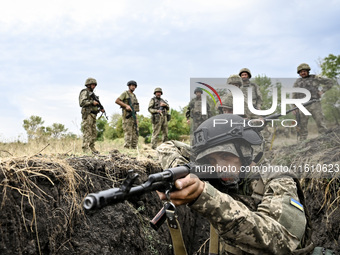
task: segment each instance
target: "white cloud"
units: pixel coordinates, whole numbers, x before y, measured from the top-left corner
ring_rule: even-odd
[[[133,79],[138,82],[137,96],[142,104],[142,114],[148,115],[147,106],[155,87],[160,86],[165,91],[164,96],[173,108],[178,109],[186,104],[189,99],[189,77],[226,77],[244,67],[249,67],[254,75],[263,74],[273,77],[296,77],[296,66],[302,62],[310,63],[313,71],[317,69],[316,60],[331,53],[338,54],[340,38],[338,16],[340,5],[337,1],[326,2],[317,0],[306,2],[302,1],[237,1],[215,0],[211,1],[195,0],[181,1],[159,0],[99,1],[60,0],[48,1],[36,0],[30,1],[14,0],[1,4],[3,12],[0,18],[0,86],[7,101],[2,113],[11,112],[2,116],[4,123],[9,116],[16,116],[7,121],[14,127],[1,132],[22,132],[22,120],[32,115],[39,115],[45,120],[45,124],[62,123],[73,132],[79,133],[81,117],[78,96],[86,78],[92,76],[98,80],[97,92],[107,109],[108,115],[121,111],[114,101],[126,88],[126,81]]]

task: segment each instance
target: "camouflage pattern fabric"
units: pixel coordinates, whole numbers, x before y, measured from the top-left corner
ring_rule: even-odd
[[[99,111],[99,110],[98,106],[93,106],[93,101],[90,97],[90,92],[88,89],[84,89],[80,91],[79,100],[79,104],[82,108],[81,112],[82,116],[82,120],[81,129],[83,133],[83,143],[82,148],[84,152],[87,152],[89,148],[93,153],[98,153],[98,152],[95,148],[95,142],[97,137],[96,122],[96,116]]]
[[[125,140],[124,147],[127,148],[131,148],[133,149],[137,148],[138,142],[138,137],[136,131],[136,125],[133,118],[131,116],[129,119],[123,118],[123,122],[124,140]]]
[[[263,102],[262,97],[262,93],[261,93],[258,85],[249,81],[250,80],[243,80],[243,84],[241,88],[242,92],[243,90],[245,105],[244,103],[245,114],[246,118],[251,119],[258,119],[261,117],[259,116],[254,114],[249,110],[248,105],[248,88],[252,86],[252,98],[253,106],[257,109],[261,109],[262,104]],[[273,131],[272,129],[267,126],[265,126],[261,133],[264,139],[265,148],[266,150],[270,150],[271,142]]]
[[[241,251],[252,254],[289,254],[297,248],[304,234],[306,223],[306,219],[303,211],[290,204],[290,197],[298,201],[296,184],[292,178],[281,178],[271,180],[266,184],[264,196],[256,211],[252,211],[243,203],[234,199],[230,195],[220,192],[207,182],[203,192],[194,204],[190,207],[206,217],[210,222],[218,231],[220,236],[227,245],[233,247],[235,251]]]
[[[122,121],[124,133],[124,141],[125,139],[124,147],[126,148],[130,148],[134,149],[137,147],[138,143],[138,137],[136,131],[136,125],[130,111],[126,111],[125,109],[122,109]],[[119,99],[129,106],[129,97],[131,100],[131,104],[133,105],[135,112],[139,112],[139,104],[137,98],[135,94],[128,91],[124,91],[119,97]],[[137,113],[136,116],[137,118]]]
[[[191,147],[187,144],[178,141],[172,140],[161,144],[161,145],[157,147],[157,151],[162,169],[166,169],[174,167],[188,163],[190,159]]]
[[[153,97],[150,101],[149,103],[148,110],[152,115],[152,127],[153,131],[151,140],[152,148],[156,150],[157,144],[158,136],[162,131],[162,142],[166,142],[168,139],[168,125],[167,116],[169,108],[169,106],[166,101],[161,98]],[[160,107],[161,102],[162,102],[168,105],[163,107],[162,114],[157,111],[160,110],[161,105]]]
[[[318,131],[320,134],[324,134],[327,130],[327,128],[325,124],[325,119],[322,111],[321,102],[316,102],[312,104],[306,107],[306,108],[312,115],[317,125]],[[308,121],[310,116],[304,115],[300,110],[300,118],[299,129],[300,129],[299,136],[299,140],[306,140],[308,135],[308,127],[307,129]]]
[[[311,99],[320,99],[319,91],[319,87],[322,87],[322,92],[325,92],[331,88],[336,83],[332,79],[320,77],[315,75],[310,75],[305,78],[298,78],[294,84],[294,88],[304,88],[310,91],[311,95]],[[312,115],[317,124],[318,130],[321,134],[326,132],[327,128],[325,124],[325,120],[322,111],[321,102],[317,102],[305,107]],[[303,140],[307,139],[308,133],[307,127],[309,116],[304,115],[300,110],[300,124],[299,122],[300,133],[299,140]],[[306,96],[302,93],[294,93],[292,98],[303,98]]]
[[[303,207],[300,209],[291,204],[291,199],[299,201],[296,184],[292,177],[286,176],[279,178],[273,178],[269,176],[263,180],[264,188],[263,198],[257,206],[251,195],[258,180],[254,179],[249,180],[245,179],[236,193],[227,194],[219,191],[207,182],[202,193],[194,203],[190,205],[191,209],[195,210],[208,219],[218,232],[220,237],[220,254],[276,254],[281,255],[291,254],[298,246],[305,232],[306,223],[306,219]],[[161,145],[157,149],[163,169],[187,163],[190,152],[190,146],[185,144],[174,141],[170,141]]]
[[[207,115],[202,115],[202,102],[201,98],[194,97],[191,101],[190,101],[188,109],[189,111],[189,115],[188,113],[187,118],[192,118],[191,128],[191,132],[195,131],[200,124],[212,116],[212,114],[209,103],[207,101]]]
[[[318,94],[319,90],[319,87],[322,87],[322,92],[325,92],[331,88],[335,83],[336,82],[331,79],[322,77],[314,75],[309,75],[308,77],[304,78],[300,78],[296,80],[293,87],[296,88],[304,88],[310,91],[311,93],[311,99],[319,99],[320,95]],[[303,98],[306,96],[302,93],[294,93],[292,98]]]
[[[243,84],[242,84],[241,88],[246,99],[248,96],[248,88],[252,88],[252,98],[253,106],[257,109],[261,109],[262,104],[263,102],[262,97],[262,93],[261,93],[258,85],[252,82],[251,83],[249,79],[245,80],[243,80]]]
[[[84,115],[83,114],[82,123],[83,141],[82,148],[84,152],[87,152],[89,148],[92,152],[97,153],[97,151],[95,148],[95,142],[97,137],[96,120],[96,115],[91,113],[90,114]]]

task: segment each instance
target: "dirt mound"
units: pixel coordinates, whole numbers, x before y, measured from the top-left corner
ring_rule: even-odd
[[[312,239],[315,245],[333,249],[338,254],[340,254],[340,178],[340,172],[338,167],[340,166],[340,127],[337,127],[327,134],[323,135],[317,137],[298,144],[280,148],[268,154],[268,158],[272,158],[271,165],[284,165],[288,166],[292,165],[305,167],[304,166],[310,167],[319,165],[334,169],[329,178],[321,178],[319,174],[309,175],[314,178],[306,178],[301,180],[305,194],[307,205],[312,219],[313,233]]]
[[[109,156],[68,158],[69,159],[59,159],[40,156],[29,158],[12,158],[0,162],[0,189],[1,207],[0,220],[1,224],[0,245],[0,254],[172,254],[171,242],[169,232],[165,223],[157,232],[149,226],[149,221],[163,207],[155,192],[95,211],[85,213],[82,207],[82,200],[89,193],[111,188],[120,184],[127,174],[127,170],[134,169],[140,176],[140,180],[145,181],[147,175],[161,170],[159,165],[150,160],[139,161],[116,152]],[[188,208],[184,207],[179,210],[181,223],[189,227],[184,236],[186,243],[193,243],[192,247],[188,247],[189,252],[193,254],[194,247],[201,243],[206,231],[195,233],[198,218],[193,216]],[[202,223],[200,228],[204,228]]]
[[[145,181],[147,175],[161,170],[160,165],[153,159],[139,161],[115,151],[109,156],[85,157],[54,157],[40,156],[21,158],[8,158],[0,161],[0,225],[0,254],[172,254],[171,239],[165,223],[157,232],[149,226],[149,221],[161,209],[162,204],[155,192],[132,198],[125,202],[109,206],[97,211],[83,212],[82,201],[87,194],[119,186],[127,174],[127,170],[134,169],[140,176],[140,181]],[[303,184],[307,199],[307,205],[311,213],[314,230],[313,239],[317,245],[335,249],[339,254],[340,215],[339,206],[340,180],[334,177],[327,179],[304,179]],[[306,142],[273,151],[267,157],[273,159],[272,164],[326,163],[340,163],[340,127],[328,134]],[[194,254],[207,239],[209,235],[209,223],[204,219],[185,206],[178,208],[185,242],[189,254]]]

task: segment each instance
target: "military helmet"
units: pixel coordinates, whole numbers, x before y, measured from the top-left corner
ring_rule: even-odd
[[[87,78],[85,82],[85,86],[87,86],[93,84],[97,85],[97,83],[96,79],[92,78]]]
[[[155,87],[154,94],[156,94],[156,92],[161,92],[162,96],[163,95],[162,88],[158,87],[156,89]]]
[[[203,94],[203,92],[202,88],[198,87],[196,87],[195,91],[194,89],[194,94],[196,94],[196,92],[199,92]]]
[[[134,85],[137,87],[137,82],[133,80],[131,80],[127,82],[127,86]]]
[[[252,77],[250,70],[247,68],[243,68],[239,71],[239,75],[240,77],[243,72],[244,72],[248,73],[249,79]]]
[[[307,70],[309,72],[311,69],[309,65],[305,63],[300,64],[297,68],[297,72],[299,75],[299,72],[303,70]]]
[[[253,151],[251,145],[258,145],[262,144],[263,140],[259,133],[249,126],[246,120],[239,116],[231,114],[221,114],[210,118],[202,123],[196,130],[194,133],[192,144],[193,152],[196,157],[196,160],[200,160],[204,157],[215,152],[229,152],[239,157],[243,165],[248,165],[252,162]]]
[[[227,80],[227,83],[230,84],[235,84],[239,86],[243,85],[242,84],[242,80],[239,75],[235,74],[232,75],[231,74]]]
[[[233,109],[233,97],[231,93],[230,93],[226,95],[221,98],[222,103],[223,104],[219,106],[219,108],[222,107],[222,108]]]

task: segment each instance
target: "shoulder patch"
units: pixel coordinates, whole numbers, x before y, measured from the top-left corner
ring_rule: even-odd
[[[290,198],[290,204],[295,207],[302,211],[304,211],[303,205],[299,202],[292,198]]]

